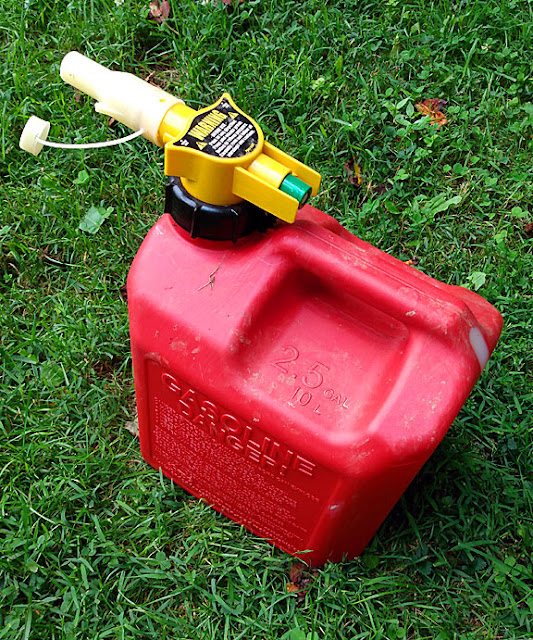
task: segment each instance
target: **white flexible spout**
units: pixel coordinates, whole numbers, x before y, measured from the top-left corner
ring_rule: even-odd
[[[80,91],[96,99],[95,111],[111,116],[135,131],[143,130],[143,136],[158,146],[163,146],[158,134],[160,124],[169,109],[173,106],[183,101],[129,73],[112,71],[93,61],[77,52],[73,51],[66,55],[61,63],[60,74],[62,79]]]

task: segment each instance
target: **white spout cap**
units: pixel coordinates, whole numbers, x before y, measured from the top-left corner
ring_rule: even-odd
[[[50,122],[41,119],[35,116],[31,116],[27,122],[20,137],[19,144],[20,148],[36,156],[39,154],[43,147],[43,143],[47,138],[50,128]]]
[[[129,73],[112,71],[93,61],[77,52],[73,51],[66,55],[61,63],[60,74],[62,79],[84,93],[89,95],[98,101],[95,107],[97,112],[111,116],[135,131],[144,130],[143,136],[159,146],[164,146],[158,135],[161,122],[171,107],[183,101]]]

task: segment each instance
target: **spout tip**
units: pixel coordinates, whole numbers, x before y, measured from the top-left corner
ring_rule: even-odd
[[[60,76],[64,82],[71,85],[80,91],[100,101],[100,92],[109,80],[111,71],[76,51],[72,51],[65,55],[61,63],[60,70]]]

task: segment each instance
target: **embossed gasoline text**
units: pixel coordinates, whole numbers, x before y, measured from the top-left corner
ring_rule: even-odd
[[[250,460],[283,476],[291,469],[308,477],[313,477],[316,465],[295,452],[282,443],[260,433],[250,425],[235,416],[189,387],[170,374],[164,373],[161,379],[166,388],[176,394],[177,402],[175,408],[181,416],[210,436],[215,440],[230,448],[238,454]]]

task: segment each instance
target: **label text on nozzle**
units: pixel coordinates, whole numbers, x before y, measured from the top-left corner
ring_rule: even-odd
[[[246,155],[255,149],[259,142],[259,134],[253,122],[245,114],[237,111],[227,98],[223,97],[219,103],[193,118],[188,129],[174,144],[178,146],[191,148],[209,155],[221,158],[237,158]]]
[[[203,120],[198,123],[189,133],[194,137],[202,141],[223,121],[226,119],[226,115],[216,109],[206,115]]]

